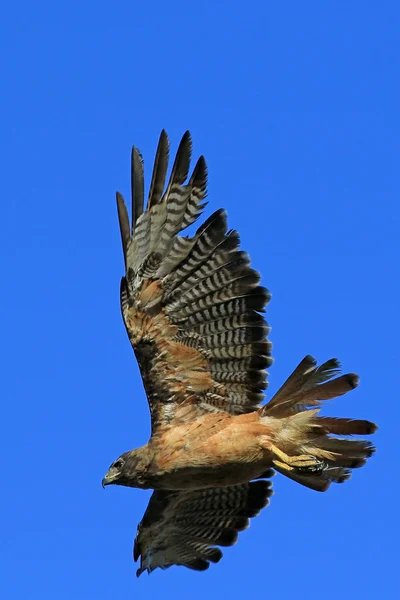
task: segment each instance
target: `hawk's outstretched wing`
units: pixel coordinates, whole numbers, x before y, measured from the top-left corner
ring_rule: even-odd
[[[222,557],[222,551],[214,545],[231,546],[237,541],[238,533],[248,527],[250,518],[259,514],[260,510],[266,506],[272,493],[271,482],[262,480],[230,487],[214,488],[191,491],[154,491],[147,509],[139,526],[134,547],[134,560],[140,559],[140,567],[137,571],[137,577],[146,570],[150,572],[159,567],[164,569],[174,565],[182,565],[192,569],[202,571],[209,567],[210,562],[217,563]],[[267,477],[273,474],[271,470],[264,475]]]
[[[191,237],[178,235],[199,217],[205,204],[207,172],[204,158],[200,157],[187,183],[191,151],[191,136],[187,131],[181,141],[168,183],[165,188],[169,147],[167,135],[163,130],[158,146],[146,210],[144,210],[144,180],[142,159],[136,147],[132,152],[132,214],[131,225],[123,198],[117,193],[118,211],[126,271],[121,283],[121,304],[124,321],[139,364],[150,407],[153,431],[161,424],[193,420],[205,411],[225,411],[235,414],[252,411],[260,404],[266,384],[266,367],[271,363],[270,344],[266,339],[268,328],[261,313],[270,298],[267,290],[259,285],[260,275],[251,268],[248,253],[239,250],[239,237],[237,231],[228,231],[225,211],[217,210]]]

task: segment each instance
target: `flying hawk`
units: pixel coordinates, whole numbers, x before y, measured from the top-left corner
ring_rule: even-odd
[[[332,359],[318,366],[312,356],[306,356],[271,400],[262,406],[266,384],[266,369],[271,363],[271,344],[267,339],[269,329],[262,314],[270,298],[269,291],[260,285],[260,274],[251,268],[248,254],[239,248],[239,234],[228,229],[225,210],[218,210],[201,225],[193,236],[179,234],[198,219],[205,205],[207,171],[205,159],[201,155],[187,183],[192,146],[189,132],[185,133],[180,143],[169,180],[165,187],[168,166],[169,139],[163,130],[158,145],[146,209],[144,205],[144,178],[142,157],[135,146],[132,151],[132,206],[131,223],[122,194],[117,193],[117,204],[126,275],[121,280],[121,310],[126,329],[139,365],[150,409],[152,431],[148,445],[122,454],[110,467],[103,480],[103,486],[111,484],[154,490],[147,509],[137,531],[134,547],[134,559],[141,561],[137,573],[178,565],[201,571],[220,560],[223,554],[217,546],[230,546],[236,542],[238,535],[270,500],[273,469],[311,489],[324,492],[332,482],[341,483],[349,478],[352,469],[363,465],[375,449],[369,441],[337,437],[373,433],[377,426],[369,421],[318,416],[321,402],[344,394],[359,385],[356,374],[339,375],[339,361]]]

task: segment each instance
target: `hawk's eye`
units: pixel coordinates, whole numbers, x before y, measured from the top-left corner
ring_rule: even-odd
[[[123,466],[123,462],[122,460],[118,460],[114,463],[113,467],[119,469]]]

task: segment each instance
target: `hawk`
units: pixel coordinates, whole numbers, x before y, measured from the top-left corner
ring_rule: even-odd
[[[239,248],[239,236],[236,230],[228,230],[225,210],[217,210],[191,235],[180,234],[198,219],[205,206],[207,171],[205,159],[200,156],[188,180],[192,145],[190,133],[186,132],[181,140],[167,185],[169,142],[166,132],[162,131],[157,149],[147,204],[144,209],[144,176],[142,155],[133,147],[131,166],[132,208],[130,221],[123,197],[117,192],[117,205],[125,268],[120,289],[121,310],[126,329],[140,369],[151,413],[151,438],[144,447],[126,452],[112,463],[102,483],[154,490],[147,509],[138,528],[134,546],[134,560],[141,559],[137,575],[178,564],[201,572],[222,558],[220,547],[234,545],[239,534],[267,504],[272,493],[270,478],[276,471],[313,490],[326,491],[332,482],[341,483],[349,478],[352,469],[362,466],[375,450],[371,442],[342,436],[373,434],[377,425],[365,420],[319,416],[321,402],[347,393],[359,384],[356,374],[341,375],[338,359],[331,359],[318,366],[313,357],[306,356],[270,401],[262,406],[267,375],[266,369],[271,363],[271,343],[267,340],[269,329],[263,315],[271,294],[260,285],[260,274],[250,266],[249,254]]]

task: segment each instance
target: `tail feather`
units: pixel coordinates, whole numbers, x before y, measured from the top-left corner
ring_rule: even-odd
[[[354,373],[333,378],[340,373],[338,359],[332,359],[317,367],[316,362],[311,356],[306,356],[269,403],[260,410],[261,418],[276,431],[275,443],[277,459],[273,461],[275,469],[293,480],[305,486],[318,491],[324,491],[333,483],[341,483],[350,478],[352,469],[362,467],[375,450],[372,442],[335,436],[369,435],[376,431],[377,425],[367,420],[318,416],[319,408],[323,401],[342,395],[358,386],[359,378]]]
[[[316,361],[311,355],[307,355],[300,363],[274,396],[264,408],[264,413],[272,414],[273,410],[285,402],[295,392],[301,387],[303,379],[311,372],[315,369]]]
[[[317,417],[315,420],[318,425],[326,432],[338,435],[369,435],[375,433],[377,426],[372,422],[365,420],[352,419],[329,417]]]
[[[331,481],[328,479],[319,475],[303,473],[298,471],[291,471],[285,470],[275,465],[275,470],[288,478],[306,487],[316,491],[323,492],[329,488]]]
[[[320,401],[327,400],[340,396],[357,387],[359,382],[359,377],[355,374],[346,374],[335,379],[315,386],[307,390],[305,390],[299,393],[299,397],[296,404],[300,403],[308,405],[319,405]]]
[[[264,408],[263,413],[269,416],[289,416],[306,408],[320,405],[321,401],[331,399],[344,394],[358,386],[359,380],[357,374],[348,374],[332,379],[336,375],[340,374],[340,362],[336,359],[330,359],[318,367],[314,358],[307,355],[288,379]]]
[[[336,438],[328,436],[323,436],[317,448],[320,448],[336,455],[335,462],[340,462],[340,457],[362,458],[364,457],[368,458],[374,453],[374,447],[371,442],[363,440],[349,440],[345,438]]]

